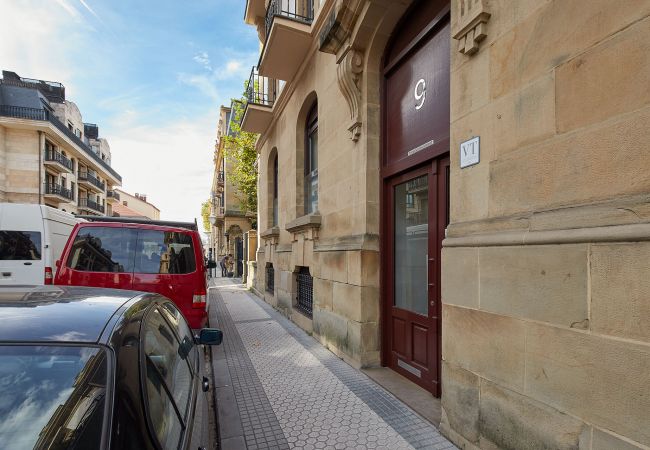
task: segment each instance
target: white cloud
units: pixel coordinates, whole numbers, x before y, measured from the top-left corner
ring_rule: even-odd
[[[200,218],[200,204],[208,199],[212,180],[213,164],[212,160],[213,154],[217,112],[197,118],[180,120],[176,122],[154,126],[142,126],[134,125],[123,128],[114,122],[106,129],[110,133],[109,140],[112,148],[120,149],[113,156],[112,164],[124,180],[123,189],[131,193],[146,193],[149,201],[160,208],[162,219],[191,221],[195,218]]]
[[[79,0],[83,7],[89,12],[98,20],[103,23],[103,22],[96,12],[83,0]]]
[[[193,57],[193,60],[200,64],[205,68],[210,71],[212,71],[213,70],[211,64],[209,56],[207,52],[203,51]]]
[[[179,81],[187,85],[195,87],[201,92],[215,102],[217,102],[220,98],[214,77],[207,75],[194,75],[185,73],[181,73],[177,76]]]
[[[38,5],[26,0],[3,2],[2,9],[3,18],[0,27],[0,62],[2,62],[2,69],[15,71],[22,76],[35,78],[48,79],[54,81],[69,80],[75,67],[67,52],[68,45],[76,36],[72,30],[78,26],[74,15],[79,13],[64,0],[57,0],[57,2],[42,2]],[[69,81],[65,88],[71,88]]]

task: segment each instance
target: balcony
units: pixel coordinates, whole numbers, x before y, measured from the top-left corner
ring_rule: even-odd
[[[120,175],[94,152],[89,145],[77,136],[70,130],[58,119],[51,113],[44,109],[20,107],[8,105],[0,105],[0,116],[49,122],[83,151],[85,156],[95,163],[121,183],[122,179]]]
[[[64,173],[62,172],[73,173],[73,168],[71,160],[69,159],[60,152],[55,150],[49,149],[45,151],[44,160],[44,164],[49,168],[58,173]]]
[[[257,68],[253,67],[249,79],[246,89],[246,93],[247,103],[241,121],[241,130],[254,133],[263,133],[269,125],[273,117],[272,108],[276,98],[276,81],[272,79],[259,75]]]
[[[313,20],[313,0],[270,0],[266,12],[265,18],[266,40],[259,63],[259,74],[278,80],[291,81],[304,60],[311,44],[311,24]]]
[[[105,192],[105,183],[100,181],[96,176],[91,173],[87,171],[83,171],[79,170],[77,179],[79,185],[90,189],[94,191],[101,192]]]
[[[119,193],[113,190],[108,190],[107,193],[107,201],[111,203],[117,203],[120,201],[120,197]]]
[[[88,211],[94,214],[104,214],[105,210],[104,206],[100,205],[100,204],[85,197],[79,199],[78,208],[82,210]]]
[[[45,183],[44,188],[44,197],[49,200],[59,203],[68,203],[74,200],[74,194],[71,190],[66,188],[59,184],[55,183]]]
[[[223,170],[218,173],[218,183],[219,185],[223,185],[225,179]]]

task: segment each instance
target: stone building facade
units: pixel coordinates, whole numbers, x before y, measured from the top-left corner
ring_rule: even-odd
[[[241,277],[245,271],[245,262],[248,258],[245,254],[245,234],[252,229],[252,219],[256,217],[245,214],[240,208],[237,190],[231,181],[229,176],[233,162],[226,157],[226,141],[223,137],[230,135],[234,132],[231,128],[232,113],[233,107],[220,106],[220,111],[213,159],[214,165],[211,193],[210,194],[211,206],[210,223],[211,221],[210,247],[217,260],[221,260],[225,255],[232,254],[235,261],[234,266],[234,276]]]
[[[131,194],[121,189],[116,189],[119,198],[118,199],[121,205],[138,214],[138,216],[154,220],[160,220],[160,209],[150,202],[149,202],[146,194],[139,193]],[[120,213],[121,216],[129,215],[133,214],[122,208],[119,209],[124,213]]]
[[[112,215],[112,206],[117,200],[114,187],[121,184],[121,177],[111,166],[111,152],[107,141],[99,136],[98,125],[83,122],[81,113],[75,103],[65,99],[65,88],[60,83],[24,78],[12,72],[3,71],[3,77],[0,81],[0,201],[16,203],[40,203],[76,214],[103,215]]]
[[[255,26],[261,42],[260,65],[252,70],[243,129],[259,132],[259,212],[258,289],[270,303],[355,367],[385,365],[442,397],[442,431],[462,448],[522,448],[629,449],[650,447],[650,329],[646,319],[650,311],[650,248],[649,55],[650,5],[647,1],[557,0],[506,2],[491,0],[387,0],[312,1],[247,0],[245,22]]]

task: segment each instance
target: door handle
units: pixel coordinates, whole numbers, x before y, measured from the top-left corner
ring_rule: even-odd
[[[31,266],[33,264],[30,262],[24,262],[23,264],[27,266]]]

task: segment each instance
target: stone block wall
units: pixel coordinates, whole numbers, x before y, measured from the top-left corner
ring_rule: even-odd
[[[643,1],[548,1],[518,2],[482,1],[490,13],[486,38],[472,57],[452,50],[451,103],[451,220],[443,254],[443,345],[442,430],[463,448],[553,449],[636,449],[650,446],[650,284],[647,280],[650,267],[650,154],[647,150],[650,137],[650,3]],[[476,135],[481,137],[481,163],[468,168],[459,169],[459,143]],[[452,2],[452,17],[459,14],[458,2]]]

